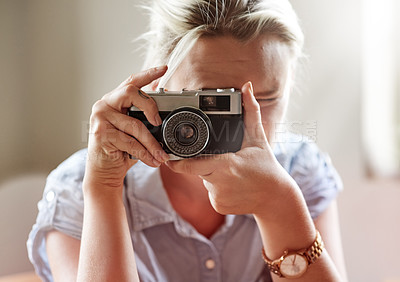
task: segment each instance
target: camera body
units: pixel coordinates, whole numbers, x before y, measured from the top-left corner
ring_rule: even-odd
[[[203,155],[218,154],[233,152],[240,150],[242,144],[244,132],[244,128],[241,99],[241,92],[235,88],[227,89],[218,89],[170,91],[165,91],[161,88],[156,92],[146,92],[150,97],[154,99],[158,107],[160,116],[162,120],[162,125],[158,126],[154,126],[149,123],[141,110],[133,106],[128,111],[128,115],[140,120],[145,124],[147,128],[173,160]]]

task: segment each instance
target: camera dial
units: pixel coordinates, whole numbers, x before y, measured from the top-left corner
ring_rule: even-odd
[[[210,138],[211,123],[207,115],[199,109],[192,107],[183,107],[174,110],[165,118],[162,127],[162,133],[165,144],[172,153],[180,157],[187,158],[200,154],[207,146]]]

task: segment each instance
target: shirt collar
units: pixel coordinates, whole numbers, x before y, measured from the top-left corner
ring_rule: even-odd
[[[126,184],[126,196],[130,206],[133,224],[132,225],[134,231],[139,231],[154,226],[174,222],[176,227],[184,230],[188,230],[188,224],[176,213],[171,204],[163,186],[159,168],[153,168],[146,165],[139,160],[127,173]],[[236,215],[228,215],[224,226],[228,227],[232,225]],[[277,157],[281,152],[281,146],[274,146],[274,152]],[[252,214],[247,214],[246,217],[254,219]],[[193,231],[187,231],[190,233]]]
[[[171,204],[163,186],[159,168],[153,168],[146,165],[139,160],[127,173],[126,181],[126,196],[130,206],[132,219],[132,226],[134,231],[137,231],[154,226],[174,222],[177,229],[188,230],[188,224],[176,213]],[[287,170],[289,168],[291,151],[295,150],[301,143],[298,135],[290,133],[285,133],[282,140],[273,146],[273,151],[279,163]],[[229,227],[233,222],[236,216],[234,215],[227,215],[224,226]],[[254,220],[253,215],[247,213],[246,217]],[[193,232],[190,229],[188,233]]]

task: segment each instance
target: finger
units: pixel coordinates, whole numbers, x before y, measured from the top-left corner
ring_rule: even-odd
[[[150,166],[154,167],[158,167],[162,164],[158,160],[153,157],[135,138],[131,137],[130,136],[130,140],[126,142],[118,142],[117,147],[118,145],[118,149],[127,153],[131,156],[132,156],[132,160],[140,160],[144,163]]]
[[[164,162],[169,160],[169,156],[162,148],[159,143],[144,124],[142,121],[133,118],[115,111],[108,111],[105,115],[105,117],[114,127],[123,132],[134,137],[138,141],[150,152],[152,156],[160,162]]]
[[[113,91],[102,98],[113,108],[121,112],[125,112],[125,109],[129,108],[133,105],[143,111],[147,119],[152,125],[157,126],[162,122],[158,112],[158,108],[154,100],[150,98],[147,94],[139,89],[164,75],[167,69],[167,66],[162,66],[160,67],[152,68],[132,75]]]
[[[133,74],[122,83],[121,83],[120,87],[127,86],[125,85],[131,84],[139,88],[141,88],[149,84],[153,81],[159,78],[163,75],[164,75],[168,68],[166,65],[148,69],[140,72],[136,74]]]
[[[159,78],[155,80],[150,83],[149,88],[150,89],[153,91],[156,91],[158,86],[161,79],[162,78]]]
[[[125,152],[131,155],[145,163],[150,166],[157,167],[161,164],[159,163],[136,139],[123,132],[116,129],[113,125],[103,122],[102,124],[98,124],[93,126],[92,130],[92,134],[90,139],[94,138],[101,147],[103,151],[109,154],[113,152]]]
[[[159,115],[158,108],[156,102],[148,95],[137,87],[129,84],[126,87],[118,88],[109,94],[105,95],[103,98],[106,103],[112,108],[120,112],[125,112],[128,107],[134,106],[141,110],[145,114],[146,118],[153,126],[157,126],[161,125],[162,121]]]
[[[205,157],[192,158],[174,161],[167,161],[166,164],[170,169],[177,173],[182,173],[202,176],[203,177],[209,177],[219,168],[221,168],[221,161],[222,161],[228,158],[227,154],[221,154]]]
[[[244,116],[245,132],[244,139],[242,144],[242,148],[251,146],[255,146],[264,147],[267,141],[265,133],[262,125],[260,107],[254,96],[254,92],[253,89],[252,84],[250,81],[243,85],[242,90],[242,97],[244,112]]]

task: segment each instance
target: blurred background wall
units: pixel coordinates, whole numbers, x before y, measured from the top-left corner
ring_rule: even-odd
[[[147,25],[147,19],[137,7],[138,2],[131,0],[106,1],[50,0],[25,1],[21,0],[0,0],[0,130],[0,275],[31,270],[25,249],[25,241],[36,216],[36,203],[41,196],[46,174],[72,153],[86,146],[86,135],[91,106],[97,99],[114,88],[124,79],[141,68],[142,58],[134,50],[139,46],[130,41],[139,35]],[[400,236],[400,188],[399,181],[394,179],[371,179],[366,176],[361,133],[361,107],[363,98],[362,79],[362,14],[364,2],[360,0],[321,1],[315,0],[297,0],[292,2],[302,22],[306,37],[306,53],[310,56],[304,81],[300,86],[300,93],[294,94],[288,117],[288,124],[295,124],[300,131],[305,130],[310,122],[314,125],[316,141],[321,149],[328,152],[343,179],[345,190],[339,197],[339,203],[344,249],[350,281],[386,281],[400,277],[399,259],[400,247],[398,240]]]

